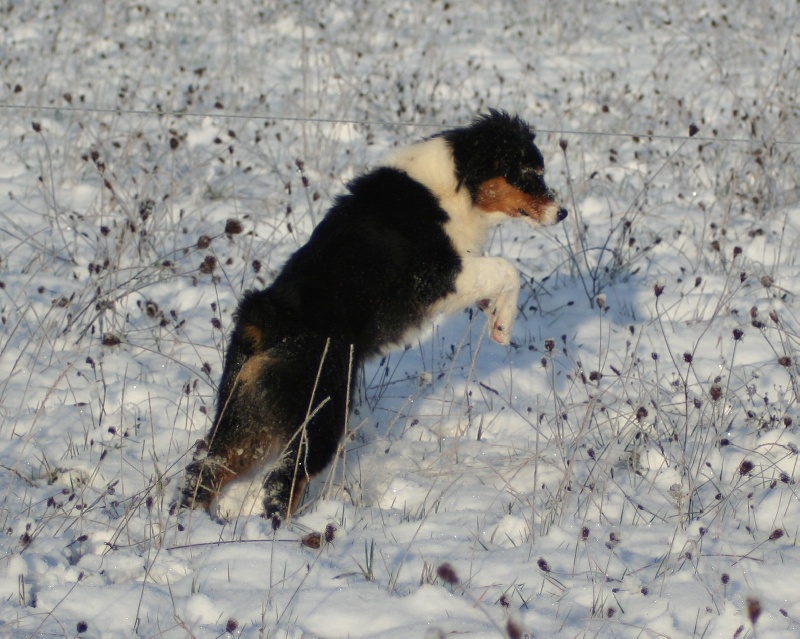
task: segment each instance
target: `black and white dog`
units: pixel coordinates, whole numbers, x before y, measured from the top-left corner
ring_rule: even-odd
[[[535,226],[558,223],[568,215],[544,180],[544,163],[530,127],[520,118],[492,110],[466,127],[447,130],[396,152],[381,166],[351,181],[305,244],[291,257],[272,285],[265,290],[247,292],[240,303],[219,390],[215,421],[206,439],[198,443],[194,459],[188,466],[181,499],[184,506],[208,508],[228,481],[263,470],[264,512],[268,517],[290,517],[308,479],[322,471],[334,457],[345,430],[353,377],[364,359],[403,342],[404,338],[437,313],[451,313],[476,303],[487,315],[491,339],[502,345],[509,344],[519,288],[519,275],[511,262],[499,257],[483,257],[479,252],[492,225],[515,218]]]

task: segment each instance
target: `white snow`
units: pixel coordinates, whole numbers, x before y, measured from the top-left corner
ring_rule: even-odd
[[[650,2],[485,3],[408,0],[341,3],[256,2],[36,3],[13,0],[0,4],[0,535],[0,637],[165,637],[795,637],[800,636],[798,458],[800,222],[799,5],[789,0],[744,3]],[[513,260],[521,273],[520,307],[509,349],[490,342],[478,309],[435,322],[415,343],[364,367],[342,459],[313,483],[293,523],[274,532],[239,485],[220,502],[227,521],[171,508],[193,445],[209,428],[232,314],[243,290],[267,285],[350,179],[396,148],[451,125],[460,125],[489,106],[516,112],[535,124],[550,183],[571,211],[563,225],[541,230],[522,225],[493,229],[487,253]],[[240,220],[244,233],[226,235],[227,220]],[[319,548],[302,540],[320,533]]]

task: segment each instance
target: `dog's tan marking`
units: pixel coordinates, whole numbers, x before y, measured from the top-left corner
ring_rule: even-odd
[[[288,509],[288,517],[291,518],[292,514],[297,510],[304,492],[306,485],[311,478],[301,472],[298,472],[295,478],[293,488],[291,495],[291,502]]]
[[[262,331],[256,326],[251,324],[243,325],[242,331],[243,337],[250,342],[251,346],[256,349],[260,349],[262,342]]]
[[[479,188],[476,199],[476,206],[486,212],[500,212],[512,217],[527,216],[540,223],[546,222],[548,208],[552,206],[552,201],[545,197],[534,197],[513,186],[504,177],[496,177],[483,182]]]
[[[251,391],[261,376],[264,369],[270,361],[270,357],[265,353],[260,353],[249,358],[242,366],[237,377],[237,381],[245,391]]]

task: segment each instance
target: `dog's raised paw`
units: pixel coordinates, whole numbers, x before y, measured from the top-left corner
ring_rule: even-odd
[[[510,345],[510,332],[506,330],[506,327],[502,324],[496,322],[493,326],[490,336],[492,340],[501,345],[506,346]]]

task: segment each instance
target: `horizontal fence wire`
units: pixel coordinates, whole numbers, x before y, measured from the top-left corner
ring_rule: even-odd
[[[0,104],[0,110],[15,110],[47,112],[95,113],[99,114],[132,115],[152,117],[221,118],[219,119],[266,120],[321,124],[335,124],[390,127],[414,127],[435,128],[463,126],[463,123],[456,124],[423,122],[371,120],[366,119],[302,116],[292,116],[280,114],[266,114],[262,115],[231,113],[223,111],[198,112],[165,110],[127,109],[107,107],[45,106],[22,104],[18,105]],[[627,137],[632,138],[670,140],[689,140],[733,144],[750,144],[764,141],[755,138],[719,137],[711,136],[646,132],[609,132],[563,129],[549,129],[536,127],[535,132],[565,136]],[[776,140],[769,141],[770,145],[800,146],[800,140]]]

